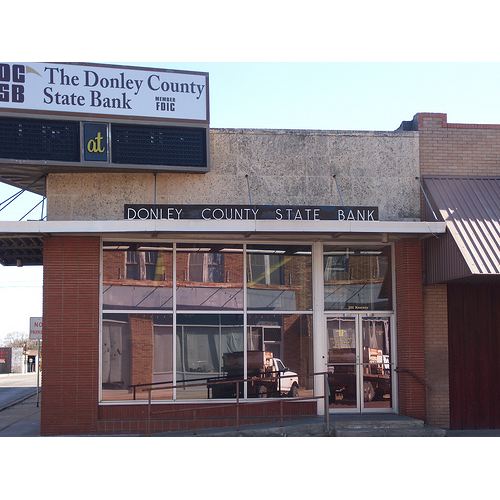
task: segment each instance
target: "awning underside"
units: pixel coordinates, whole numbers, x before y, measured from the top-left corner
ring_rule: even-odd
[[[43,242],[42,237],[36,236],[0,236],[0,264],[7,266],[43,265]]]

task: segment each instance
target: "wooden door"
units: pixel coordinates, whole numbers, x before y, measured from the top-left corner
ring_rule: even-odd
[[[489,429],[500,428],[500,285],[485,285],[456,284],[448,286],[449,371],[450,375],[450,428],[454,430],[469,429]]]

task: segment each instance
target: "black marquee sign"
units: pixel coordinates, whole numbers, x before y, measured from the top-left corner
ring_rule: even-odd
[[[303,221],[361,221],[374,222],[379,220],[378,207],[338,206],[292,206],[270,205],[257,206],[253,205],[187,205],[147,204],[125,204],[124,209],[124,219],[129,220],[250,220]]]

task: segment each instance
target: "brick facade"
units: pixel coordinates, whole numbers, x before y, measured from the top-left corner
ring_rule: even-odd
[[[41,434],[46,436],[53,435],[72,435],[93,434],[97,432],[98,376],[99,372],[99,279],[100,237],[45,236],[44,241],[44,285],[43,308],[44,327],[43,350],[43,398],[41,410]]]
[[[436,427],[449,428],[450,424],[449,391],[449,381],[448,330],[447,295],[447,284],[424,287],[424,333],[426,381],[432,389],[428,393],[428,424]]]
[[[99,283],[100,239],[96,237],[46,237],[44,248],[44,399],[42,407],[42,435],[116,434],[145,433],[147,429],[147,406],[143,404],[131,405],[98,405],[99,379]],[[419,239],[407,239],[396,243],[396,284],[398,311],[398,368],[409,370],[420,378],[425,378],[424,357],[424,332],[422,290],[421,243]],[[154,404],[153,431],[159,432],[191,428],[194,408],[201,405],[177,403],[173,405]],[[400,413],[411,417],[425,419],[425,392],[423,386],[410,374],[402,370],[399,375],[399,397]],[[295,328],[295,321],[311,321],[299,315],[290,315],[287,320],[293,323],[285,325],[287,348],[294,352],[285,352],[286,363],[305,361],[311,356],[311,337],[302,338],[299,331],[310,331],[306,325]],[[136,314],[130,330],[135,340],[134,344],[145,350],[143,354],[135,354],[133,359],[152,360],[153,336],[150,320]],[[216,404],[205,404],[198,411],[198,428],[226,425],[234,425],[235,408],[222,408]],[[277,402],[248,406],[240,415],[242,423],[265,421],[278,415]],[[296,404],[285,404],[285,415],[315,415],[315,403]],[[133,383],[146,383],[151,381],[152,366],[133,366]],[[301,365],[299,372],[309,371],[307,365]],[[300,360],[293,359],[294,353],[301,353]]]
[[[500,125],[483,125],[451,124],[447,123],[447,115],[438,113],[421,113],[417,115],[419,136],[420,176],[431,175],[455,175],[478,176],[499,175],[500,153]]]
[[[230,426],[235,426],[237,421],[237,412],[240,425],[275,422],[280,420],[280,401],[275,399],[263,401],[258,399],[254,404],[241,404],[238,410],[235,403],[223,404],[155,404],[151,406],[151,433],[156,433],[202,429]],[[147,404],[137,405],[101,405],[98,409],[98,434],[104,435],[115,434],[146,434],[148,430],[148,408]],[[286,398],[283,402],[283,419],[287,420],[316,415],[316,403],[308,401],[294,402]]]
[[[418,125],[419,139],[420,175],[473,176],[498,176],[500,172],[500,125],[478,124],[458,124],[448,123],[446,113],[420,113],[414,118]],[[448,302],[448,290],[446,284],[424,287],[424,318],[426,369],[426,380],[432,389],[428,394],[428,414],[429,424],[450,429],[450,409],[453,404],[450,400],[450,382],[453,374],[449,372]],[[454,402],[464,407],[462,402]]]
[[[99,405],[99,339],[100,237],[46,236],[44,240],[44,358],[43,384],[44,394],[41,412],[41,434],[45,436],[58,435],[128,434],[147,433],[148,406],[143,403],[133,405]],[[173,405],[154,405],[151,431],[158,432],[189,429],[193,428],[193,408],[197,413],[197,428],[216,427],[235,424],[236,408],[230,405],[177,403]],[[153,333],[150,315],[135,314],[131,316],[132,348],[141,352],[134,352],[132,358],[141,362],[132,365],[132,384],[148,383],[152,382]],[[279,402],[270,401],[264,404],[248,405],[240,409],[239,414],[241,425],[279,419]],[[284,404],[284,418],[316,414],[316,402],[295,404]],[[286,330],[291,337],[289,343],[296,346],[303,339],[293,326],[289,325]],[[120,272],[115,274],[125,276],[125,270],[122,258],[117,264]],[[301,321],[301,317],[291,315],[290,320]],[[305,343],[306,357],[309,343]]]
[[[415,378],[423,380],[425,376],[424,357],[424,331],[423,318],[421,241],[417,239],[405,239],[396,243],[396,285],[397,307],[397,339],[399,378],[399,409],[401,414],[414,418],[426,420],[426,398],[424,385]]]

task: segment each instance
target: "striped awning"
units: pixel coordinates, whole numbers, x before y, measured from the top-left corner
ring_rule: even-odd
[[[477,276],[488,277],[500,277],[500,177],[462,177],[430,176],[423,179],[426,192],[434,212],[428,211],[427,220],[435,220],[434,216],[446,222],[447,234],[441,238],[428,242],[426,255],[428,264],[427,272],[432,274],[426,280],[434,283],[454,280]]]

